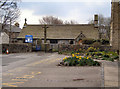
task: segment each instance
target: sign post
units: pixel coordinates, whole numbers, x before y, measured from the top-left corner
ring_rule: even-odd
[[[33,43],[33,36],[31,35],[26,35],[25,38],[25,43]]]
[[[46,40],[47,36],[47,31],[46,33],[47,28],[50,28],[46,26],[48,25],[43,25],[45,26],[41,28],[44,28],[44,40],[45,48],[45,52],[47,51],[46,42],[47,44]]]
[[[32,35],[27,35],[25,36],[25,43],[28,43],[29,46],[30,48],[30,52],[32,51],[32,44],[31,43],[33,43],[33,36]],[[30,43],[30,44],[29,44]]]

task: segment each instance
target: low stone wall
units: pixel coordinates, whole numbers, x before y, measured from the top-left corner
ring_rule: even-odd
[[[108,46],[102,45],[101,47],[100,45],[100,50],[107,51],[116,51],[112,49],[112,46]]]
[[[46,44],[41,44],[41,51],[45,51],[45,45],[46,45],[46,51],[49,51],[50,49],[50,44]]]
[[[58,51],[58,44],[50,44],[50,49],[52,49],[54,51]]]
[[[81,48],[82,49],[87,49],[92,46],[88,45],[62,45],[64,44],[58,46],[58,50],[59,52],[64,51],[72,51],[77,50]],[[102,51],[113,51],[111,46],[105,46],[103,45],[98,48]]]
[[[18,53],[31,52],[32,51],[32,47],[28,44],[2,44],[2,52],[5,53],[6,53],[7,48],[9,52],[10,53]]]

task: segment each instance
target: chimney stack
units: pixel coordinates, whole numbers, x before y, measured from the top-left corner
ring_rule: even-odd
[[[25,27],[27,26],[27,19],[25,18],[24,28]]]
[[[15,24],[16,27],[19,27],[19,23],[17,21]]]
[[[98,15],[96,13],[94,16],[94,23],[95,27],[98,27]]]

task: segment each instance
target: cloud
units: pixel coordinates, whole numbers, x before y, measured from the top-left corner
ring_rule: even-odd
[[[35,11],[34,12],[33,14],[38,15],[53,15],[62,16],[62,15],[66,16],[68,14],[66,13],[72,10],[78,8],[76,9],[82,10],[83,13],[85,13],[85,11],[90,13],[96,11],[98,12],[99,10],[103,12],[105,7],[106,11],[109,11],[110,6],[110,2],[105,3],[103,2],[102,1],[100,5],[100,3],[90,2],[91,3],[86,2],[82,2],[76,3],[77,2],[71,3],[72,2],[66,3],[67,2],[61,3],[53,2],[49,3],[49,2],[44,3],[46,2],[42,3],[44,2],[35,3],[37,2],[32,3],[28,2],[30,3],[23,3],[22,9],[28,9],[28,8]]]
[[[111,0],[21,0],[24,2],[111,2]]]
[[[51,16],[51,15],[59,18],[65,21],[66,20],[74,20],[78,22],[79,23],[88,23],[89,18],[90,19],[93,19],[94,14],[102,14],[107,17],[110,17],[111,13],[111,3],[109,2],[99,2],[101,3],[95,2],[88,2],[90,3],[86,2],[59,2],[61,3],[57,2],[22,2],[21,5],[21,13],[22,11],[20,18],[20,26],[22,27],[24,23],[24,19],[27,18],[27,23],[30,24],[39,24],[39,19],[40,19],[44,16]],[[93,1],[95,0],[91,0],[89,1]],[[86,1],[88,0],[84,0]]]
[[[22,28],[24,24],[25,20],[25,17],[27,19],[27,23],[30,24],[39,24],[39,20],[42,16],[33,15],[34,11],[27,9],[29,10],[25,9],[27,10],[21,10],[21,15],[19,20],[20,24],[21,29]]]

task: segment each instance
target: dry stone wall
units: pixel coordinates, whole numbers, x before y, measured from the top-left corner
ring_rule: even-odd
[[[32,50],[31,46],[27,44],[2,44],[2,52],[5,53],[6,53],[7,48],[9,52],[10,53],[20,53],[31,52]]]

